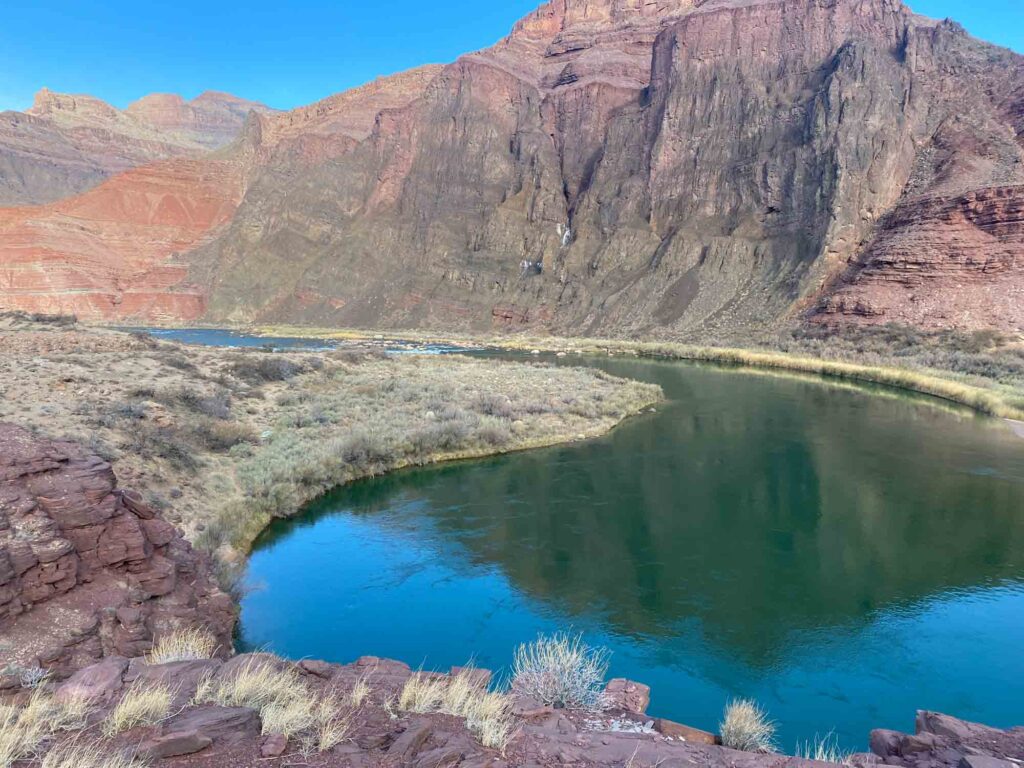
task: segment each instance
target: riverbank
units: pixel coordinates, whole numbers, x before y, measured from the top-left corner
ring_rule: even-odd
[[[784,344],[771,342],[786,349],[700,345],[669,341],[647,341],[519,335],[453,335],[403,331],[401,337],[419,341],[510,350],[571,354],[618,354],[669,360],[685,360],[772,370],[785,370],[892,387],[957,403],[994,417],[1024,422],[1024,346],[1019,341],[988,335],[951,336],[921,344],[919,352],[902,334],[897,340],[874,336],[872,344],[843,340],[831,353],[820,335],[812,339],[796,336]],[[257,326],[257,333],[328,339],[365,340],[399,338],[399,334],[353,330],[286,326]],[[990,352],[1003,346],[1006,359],[996,359]],[[935,355],[935,348],[942,348],[946,355]],[[826,352],[837,357],[821,356]]]
[[[446,672],[415,671],[403,663],[368,655],[344,665],[306,659],[295,664],[268,654],[243,654],[223,661],[195,642],[201,635],[178,634],[174,654],[168,646],[147,657],[107,659],[82,670],[61,684],[45,681],[28,690],[9,690],[0,700],[8,715],[0,720],[0,760],[45,765],[126,768],[144,765],[199,768],[239,768],[267,764],[339,768],[379,766],[505,768],[509,766],[599,768],[662,766],[669,768],[812,768],[898,766],[906,768],[1014,768],[1024,756],[1024,729],[1001,730],[934,712],[917,711],[914,734],[883,730],[871,732],[871,753],[843,753],[826,734],[806,743],[797,757],[778,753],[755,726],[766,716],[755,711],[753,719],[725,713],[721,736],[647,714],[650,688],[625,679],[597,682],[600,706],[556,706],[516,689],[493,688],[491,671],[462,666]]]
[[[356,347],[314,352],[188,347],[148,336],[7,317],[0,324],[0,389],[5,395],[0,418],[54,438],[78,440],[111,463],[120,481],[140,491],[148,504],[167,513],[192,541],[230,564],[242,564],[252,542],[273,518],[289,516],[330,487],[408,466],[498,454],[597,436],[661,399],[658,387],[613,377],[599,371],[452,356],[384,355],[379,349]]]

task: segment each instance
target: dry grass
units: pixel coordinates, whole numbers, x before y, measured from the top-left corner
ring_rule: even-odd
[[[843,765],[851,765],[850,759],[853,753],[849,750],[844,750],[840,747],[838,738],[833,730],[821,737],[816,734],[812,742],[798,743],[795,754],[806,759]]]
[[[775,723],[769,719],[766,712],[752,700],[738,699],[727,703],[719,729],[723,745],[730,748],[749,752],[772,753],[776,751],[774,739],[776,728]]]
[[[922,331],[907,326],[885,325],[843,328],[803,327],[753,338],[712,340],[708,343],[581,338],[537,337],[522,335],[452,337],[413,331],[394,332],[387,337],[469,345],[476,344],[508,349],[577,353],[626,354],[657,358],[691,360],[801,372],[885,385],[949,400],[997,417],[1024,420],[1024,339],[989,331]],[[355,340],[366,338],[367,332],[280,326],[262,331],[282,335]]]
[[[60,732],[77,730],[85,727],[87,717],[93,708],[89,702],[76,698],[63,701],[56,700],[50,693],[37,688],[23,707],[0,704],[0,768],[7,768],[18,760],[26,759],[36,754],[42,744],[51,736]]]
[[[143,768],[144,763],[124,753],[107,751],[97,744],[82,742],[75,740],[58,745],[47,753],[40,764],[40,768]]]
[[[137,684],[128,689],[114,708],[103,721],[101,730],[108,738],[131,728],[141,725],[152,725],[168,716],[174,693],[170,688],[161,685]]]
[[[299,674],[290,667],[279,668],[268,660],[253,656],[233,675],[225,679],[215,680],[208,679],[201,684],[194,699],[197,704],[209,702],[228,707],[246,707],[260,711],[272,706],[280,708],[288,702],[309,698],[309,693]]]
[[[197,628],[185,628],[160,637],[146,656],[146,663],[156,665],[180,661],[212,659],[217,650],[217,641],[208,631]]]
[[[590,647],[580,636],[562,632],[547,636],[541,635],[535,641],[519,646],[514,654],[512,685],[513,690],[545,704],[575,709],[596,710],[601,709],[604,680],[608,668],[609,653],[606,649]]]
[[[267,660],[254,657],[246,662],[233,676],[222,680],[206,680],[202,682],[193,703],[212,702],[222,706],[252,708],[260,713],[263,734],[280,734],[290,737],[298,737],[305,751],[326,751],[346,739],[351,729],[351,713],[340,702],[314,694],[296,671],[290,667],[281,668]]]
[[[327,751],[347,739],[353,727],[351,711],[343,708],[336,702],[326,699],[322,699],[317,707],[315,727],[313,741],[317,750],[322,752]]]
[[[364,676],[357,680],[349,694],[349,703],[355,709],[359,708],[369,696],[372,691],[367,678]]]
[[[455,676],[447,676],[420,672],[410,677],[399,695],[398,706],[401,710],[419,713],[438,712],[464,718],[467,726],[483,746],[504,752],[511,738],[515,724],[511,708],[511,698],[506,694],[488,690],[486,686],[482,685],[472,669],[468,669]]]

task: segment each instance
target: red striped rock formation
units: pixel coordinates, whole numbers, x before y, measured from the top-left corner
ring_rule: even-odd
[[[975,190],[959,196],[918,198],[901,204],[887,219],[883,230],[850,270],[845,284],[825,300],[819,319],[829,321],[837,314],[850,315],[867,322],[895,322],[927,328],[995,328],[1024,329],[1024,185]]]
[[[181,159],[128,171],[83,195],[48,206],[0,209],[0,308],[71,314],[94,318],[129,317],[151,320],[188,320],[200,317],[204,308],[203,291],[187,282],[188,268],[179,256],[209,236],[230,219],[243,194],[243,167],[239,162]]]

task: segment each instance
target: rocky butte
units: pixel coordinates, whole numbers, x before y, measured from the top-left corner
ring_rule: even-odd
[[[112,178],[80,196],[43,206],[0,210],[0,308],[74,312],[95,319],[285,321],[350,326],[540,329],[572,334],[739,335],[784,323],[899,323],[929,328],[1024,329],[1024,57],[971,38],[955,23],[916,16],[899,0],[551,0],[522,20],[494,47],[380,81],[285,114],[255,113],[231,147],[195,160],[150,165]],[[158,129],[186,130],[196,124],[181,103],[151,97],[127,111]],[[41,126],[24,132],[49,147]]]

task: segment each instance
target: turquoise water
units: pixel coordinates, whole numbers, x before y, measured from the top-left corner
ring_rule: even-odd
[[[808,380],[682,364],[602,359],[583,361],[618,374],[660,383],[669,399],[656,413],[632,419],[604,438],[550,449],[402,472],[336,490],[293,520],[279,522],[264,535],[253,554],[241,625],[242,646],[270,648],[287,656],[348,661],[362,654],[388,656],[433,669],[475,660],[493,670],[507,668],[514,646],[542,632],[570,626],[613,651],[611,673],[652,685],[652,713],[713,730],[725,701],[734,696],[756,697],[779,723],[781,748],[835,729],[844,748],[864,749],[871,727],[911,729],[916,708],[935,709],[1005,727],[1024,721],[1024,441],[999,422],[929,400]]]

